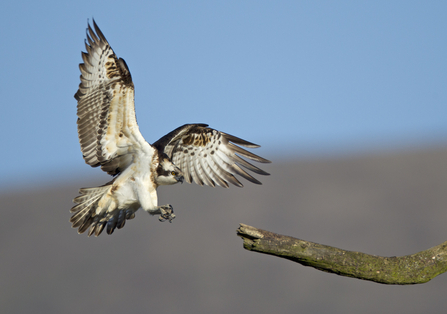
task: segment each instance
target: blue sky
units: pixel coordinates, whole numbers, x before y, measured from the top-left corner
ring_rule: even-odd
[[[100,169],[91,170],[82,160],[76,133],[76,103],[73,97],[79,83],[79,69],[87,19],[93,16],[118,56],[125,59],[131,71],[136,90],[136,110],[141,132],[150,143],[184,123],[205,122],[218,129],[262,145],[258,153],[274,161],[284,159],[279,153],[286,153],[289,159],[305,155],[325,155],[384,147],[420,146],[429,143],[447,144],[447,3],[443,1],[112,1],[9,1],[3,4],[0,22],[2,69],[0,89],[2,97],[2,113],[0,121],[3,149],[0,188],[17,187],[34,182],[51,182],[66,179],[75,174],[100,174]]]

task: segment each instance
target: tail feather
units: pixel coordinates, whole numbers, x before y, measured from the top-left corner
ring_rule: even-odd
[[[103,195],[99,195],[92,198],[92,199],[85,202],[77,205],[71,209],[72,212],[75,211],[77,212],[70,218],[70,222],[72,222],[72,227],[75,228],[79,227],[80,225],[84,223],[84,222],[94,210],[99,200],[102,196]]]
[[[69,219],[73,228],[80,227],[78,232],[82,234],[81,230],[86,228],[84,222],[88,222],[94,213],[98,203],[101,198],[109,189],[111,184],[106,184],[106,185],[94,188],[81,188],[79,192],[81,195],[76,198],[72,201],[79,204],[73,206],[69,211],[75,214]],[[87,227],[90,225],[89,223]]]
[[[108,235],[112,234],[116,227],[118,218],[117,216],[119,215],[111,215],[112,217],[108,220],[107,224],[107,228],[106,231]]]
[[[93,219],[91,216],[84,220],[84,222],[79,227],[78,232],[81,234],[85,232],[89,227],[91,224],[93,220]]]
[[[88,234],[89,238],[92,234],[95,234],[96,237],[100,235],[105,227],[106,221],[99,221],[99,220],[95,222],[94,221],[90,228]]]
[[[124,227],[126,220],[126,214],[124,210],[121,210],[119,213],[117,223],[117,228],[120,229]]]
[[[112,181],[102,186],[90,188],[81,188],[79,191],[80,195],[72,200],[77,204],[70,209],[70,212],[74,213],[70,220],[73,228],[78,228],[78,233],[81,234],[89,229],[88,236],[94,235],[98,236],[101,234],[105,227],[108,234],[112,234],[115,228],[121,229],[125,224],[126,219],[131,219],[135,217],[134,211],[129,209],[125,210],[116,209],[113,201],[111,199],[106,205],[102,204],[103,209],[100,213],[96,213],[99,201],[108,192],[114,182]]]

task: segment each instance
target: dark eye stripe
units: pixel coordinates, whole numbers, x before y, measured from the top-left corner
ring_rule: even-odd
[[[171,173],[171,171],[165,170],[163,168],[159,167],[158,166],[157,171],[158,176],[169,176]]]

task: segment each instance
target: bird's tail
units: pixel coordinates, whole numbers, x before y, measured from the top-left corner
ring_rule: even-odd
[[[112,187],[113,181],[112,181],[102,186],[89,188],[81,188],[79,191],[80,195],[72,201],[77,204],[69,211],[75,214],[70,219],[73,228],[78,228],[78,233],[80,234],[85,232],[90,227],[88,234],[88,237],[95,233],[95,236],[99,236],[107,224],[107,233],[111,235],[116,227],[121,228],[125,225],[125,220],[134,218],[135,214],[132,212],[120,210],[116,210],[115,205],[111,197],[109,197],[108,201],[102,202],[101,210],[97,211],[99,203],[103,197],[107,194]]]

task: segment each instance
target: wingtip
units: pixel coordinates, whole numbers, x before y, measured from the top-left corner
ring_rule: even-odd
[[[91,18],[92,20],[93,26],[97,26],[97,25],[95,21],[94,17]],[[87,19],[88,26],[90,26],[90,18],[88,18]]]
[[[93,18],[92,17],[93,24],[93,28],[94,26],[95,31],[101,39],[105,39],[105,37],[102,32]]]

